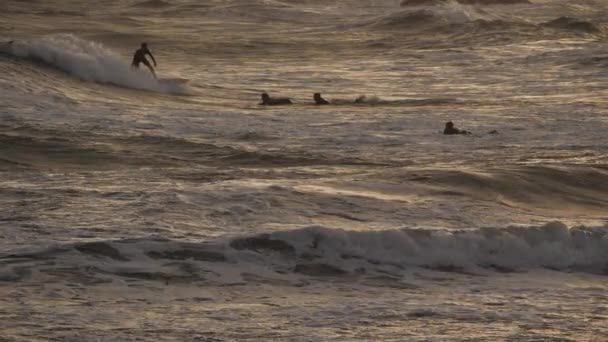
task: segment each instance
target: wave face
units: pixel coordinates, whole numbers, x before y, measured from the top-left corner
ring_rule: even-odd
[[[187,94],[187,88],[181,84],[159,82],[146,70],[140,70],[132,69],[129,63],[125,62],[125,57],[119,55],[101,43],[88,41],[71,34],[57,34],[27,41],[16,41],[11,44],[5,44],[1,50],[16,57],[43,63],[49,66],[60,70],[83,81],[115,85],[134,89],[173,94]]]
[[[427,7],[419,9],[407,9],[395,12],[382,17],[373,22],[370,26],[384,28],[393,28],[414,29],[422,27],[430,27],[442,25],[452,25],[463,24],[480,20],[490,21],[500,17],[487,12],[482,9],[467,6],[463,6],[457,3],[448,2],[436,7]]]
[[[510,227],[498,229],[491,228],[462,231],[407,229],[379,231],[353,231],[316,227],[234,238],[227,241],[218,240],[202,243],[184,242],[161,239],[133,239],[84,242],[41,249],[32,248],[6,253],[0,257],[0,264],[4,264],[3,280],[17,281],[37,272],[53,274],[56,269],[69,269],[73,276],[86,272],[89,277],[115,276],[151,280],[209,281],[215,283],[226,283],[257,280],[251,275],[296,281],[302,277],[341,277],[385,275],[400,277],[413,267],[433,271],[461,273],[474,275],[531,271],[538,268],[569,272],[588,272],[608,276],[608,228],[569,228],[558,221],[537,227]],[[54,260],[53,266],[49,266],[48,260]]]
[[[495,170],[488,172],[444,171],[435,173],[431,172],[416,179],[415,183],[434,189],[439,193],[443,192],[448,194],[469,196],[482,199],[498,201],[506,205],[523,207],[532,206],[538,209],[543,208],[551,208],[556,211],[570,210],[578,207],[601,212],[608,204],[605,194],[608,192],[608,173],[605,168],[551,167],[535,166],[531,167]]]
[[[544,267],[559,270],[575,270],[601,272],[608,272],[608,229],[569,228],[562,223],[557,222],[538,227],[513,227],[498,229],[493,228],[462,231],[412,229],[392,230],[376,232],[356,232],[322,228],[307,228],[295,231],[274,233],[267,236],[267,240],[257,245],[254,240],[242,239],[233,240],[230,246],[249,246],[242,248],[251,250],[266,249],[263,245],[275,240],[286,244],[279,249],[293,252],[300,257],[323,260],[333,266],[345,267],[351,259],[360,260],[371,265],[392,265],[404,269],[412,266],[427,267],[432,269],[451,268],[471,269],[477,267],[505,270],[517,270]],[[350,267],[349,273],[357,270]]]
[[[543,22],[542,26],[550,28],[567,30],[572,31],[577,31],[585,33],[593,34],[602,32],[598,26],[591,22],[570,17],[561,17],[544,23]]]
[[[154,167],[182,167],[186,165],[216,165],[222,168],[233,166],[249,167],[294,167],[328,165],[374,165],[374,163],[357,158],[348,158],[305,151],[264,151],[235,147],[168,136],[140,135],[129,135],[125,136],[80,134],[59,129],[41,129],[30,126],[7,127],[0,125],[0,171],[3,165],[9,168],[18,167],[27,169],[50,168],[57,170],[90,169],[119,169],[127,165],[134,165]],[[260,136],[254,137],[248,136],[244,140],[257,139],[273,139]]]

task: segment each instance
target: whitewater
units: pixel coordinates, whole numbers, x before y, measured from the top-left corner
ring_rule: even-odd
[[[604,0],[476,0],[230,0],[216,1],[110,0],[99,2],[6,0],[0,18],[0,341],[604,341],[608,339],[608,143],[605,136],[608,126],[608,2]],[[132,54],[145,41],[158,61],[158,81],[144,68],[131,68]],[[290,106],[260,106],[260,94],[292,98]],[[448,120],[471,135],[442,135]],[[331,105],[315,106],[312,94],[319,92]]]

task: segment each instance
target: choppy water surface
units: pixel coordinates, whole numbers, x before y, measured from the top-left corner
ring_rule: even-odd
[[[351,0],[261,1],[13,1],[8,0],[0,14],[0,40],[15,42],[0,44],[0,341],[244,340],[533,340],[598,341],[608,338],[608,231],[606,209],[608,202],[608,86],[608,16],[606,0],[537,1],[507,5],[464,5],[450,1]],[[147,41],[158,62],[159,83],[144,70],[130,69],[131,55],[141,41]],[[292,97],[294,106],[258,106],[260,93]],[[453,136],[441,135],[446,120],[474,134]],[[333,105],[315,106],[311,98],[318,91]]]

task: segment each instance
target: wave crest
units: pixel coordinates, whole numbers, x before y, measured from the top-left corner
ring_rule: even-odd
[[[371,22],[370,26],[375,27],[392,29],[397,28],[414,28],[464,24],[481,20],[486,21],[498,20],[500,18],[487,12],[482,9],[468,6],[464,6],[454,2],[448,2],[441,5],[443,6],[406,9],[400,11],[377,19]]]
[[[543,23],[542,26],[555,29],[560,29],[579,32],[588,33],[592,34],[601,32],[600,28],[591,22],[582,20],[576,18],[568,17],[559,17],[559,18]]]
[[[132,69],[129,63],[125,61],[125,57],[119,55],[100,43],[84,40],[70,34],[58,34],[28,41],[17,41],[2,48],[5,52],[17,57],[43,63],[67,73],[83,81],[115,85],[134,89],[173,94],[188,94],[187,85],[168,82],[161,82],[157,80],[147,71],[136,69]]]
[[[266,279],[279,279],[298,282],[301,277],[339,277],[343,276],[367,278],[387,274],[399,278],[405,276],[408,269],[417,268],[435,271],[471,274],[499,272],[518,272],[544,268],[557,271],[580,272],[608,275],[608,227],[594,228],[581,227],[569,228],[558,221],[537,227],[516,227],[461,230],[400,229],[380,231],[348,231],[315,226],[294,230],[202,242],[187,242],[153,238],[95,241],[61,245],[43,249],[35,248],[25,249],[0,256],[0,265],[5,266],[0,280],[18,281],[33,274],[57,275],[54,269],[70,271],[69,277],[94,278],[113,276],[165,281],[202,281],[221,284]],[[51,258],[54,266],[48,267]]]

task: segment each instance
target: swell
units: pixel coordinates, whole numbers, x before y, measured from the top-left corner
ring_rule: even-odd
[[[33,277],[51,277],[59,275],[64,282],[76,278],[102,281],[114,277],[135,278],[150,281],[199,281],[211,284],[242,283],[264,279],[272,279],[298,283],[304,278],[312,277],[316,279],[343,277],[353,280],[389,275],[395,279],[403,279],[411,269],[458,273],[470,275],[490,275],[496,272],[531,272],[538,269],[547,269],[563,272],[586,272],[608,276],[608,227],[568,227],[558,221],[541,226],[492,228],[452,231],[448,230],[402,229],[378,231],[347,231],[316,226],[286,231],[201,242],[195,242],[148,238],[69,243],[41,248],[34,247],[4,252],[0,258],[0,281],[18,281]]]
[[[213,18],[229,18],[239,21],[250,21],[262,23],[275,22],[314,23],[319,23],[319,12],[304,7],[299,3],[294,5],[279,1],[265,0],[249,0],[241,1],[228,1],[221,5],[210,8],[206,14]]]
[[[134,154],[156,156],[158,160],[171,160],[177,162],[192,163],[204,165],[224,166],[225,165],[245,167],[290,167],[320,165],[379,165],[363,159],[320,154],[302,150],[293,150],[283,149],[279,151],[268,151],[261,149],[252,150],[241,146],[220,145],[203,141],[198,141],[167,136],[136,135],[117,138],[109,137],[104,139],[113,146],[121,146],[123,150]]]
[[[132,5],[132,7],[137,8],[165,8],[173,6],[169,3],[161,0],[150,0],[148,1],[143,1]]]
[[[561,17],[541,24],[542,27],[564,30],[575,32],[588,33],[590,34],[601,33],[602,31],[599,26],[589,21],[582,20],[577,18],[569,17]]]
[[[442,2],[437,6],[416,6],[382,16],[366,22],[361,26],[382,30],[417,31],[439,33],[454,35],[474,35],[495,34],[499,33],[516,36],[523,34],[540,38],[546,38],[551,35],[557,38],[565,34],[580,35],[603,35],[604,31],[600,25],[592,21],[571,17],[561,17],[544,22],[536,23],[509,16],[505,14],[478,7],[463,6],[453,2]]]
[[[378,165],[363,159],[319,154],[306,151],[286,150],[277,151],[253,150],[238,146],[232,146],[168,136],[144,135],[132,135],[120,136],[90,133],[85,131],[71,131],[27,126],[0,126],[0,151],[2,155],[0,166],[7,171],[16,171],[23,168],[50,169],[85,169],[98,170],[121,169],[127,167],[183,167],[199,165],[217,166],[262,167],[285,167],[323,165]]]
[[[68,166],[80,168],[84,168],[94,166],[97,168],[103,167],[104,169],[113,166],[117,167],[125,161],[97,149],[83,146],[76,142],[65,139],[57,138],[40,138],[7,134],[0,134],[0,151],[3,156],[0,164],[4,171],[17,171],[23,169],[37,168],[40,169],[60,169]]]
[[[428,189],[435,195],[462,196],[484,201],[496,201],[508,206],[529,207],[562,211],[589,210],[596,212],[602,212],[608,205],[608,170],[601,167],[577,166],[531,166],[498,170],[494,169],[475,171],[430,171],[426,173],[419,173],[413,182]]]
[[[403,0],[400,5],[403,7],[414,6],[423,6],[444,5],[451,2],[466,5],[511,5],[526,4],[530,4],[530,0]]]

